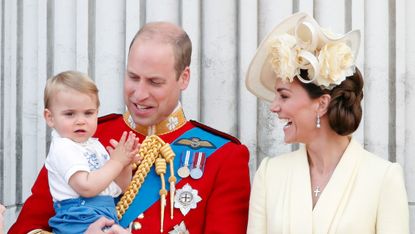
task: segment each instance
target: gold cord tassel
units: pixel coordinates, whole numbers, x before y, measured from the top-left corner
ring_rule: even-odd
[[[161,206],[160,204],[161,210],[161,226],[160,230],[161,234],[163,232],[164,216],[164,212],[166,204],[166,199],[167,191],[165,188],[165,181],[164,176],[166,172],[166,160],[163,158],[158,158],[157,157],[155,167],[156,165],[156,173],[160,176],[161,182],[161,188],[159,193],[161,197]]]
[[[173,218],[174,204],[175,188],[175,184],[177,180],[174,174],[174,164],[173,162],[175,155],[170,146],[167,142],[165,145],[161,147],[160,151],[165,159],[168,164],[169,162],[170,166],[170,176],[168,180],[170,184],[170,216],[172,220]]]
[[[166,199],[167,191],[165,188],[164,176],[166,172],[166,162],[170,164],[170,169],[171,175],[169,179],[170,184],[171,218],[173,218],[173,207],[176,179],[174,175],[174,169],[173,162],[175,155],[169,144],[166,144],[162,139],[155,135],[151,135],[146,137],[142,143],[139,151],[139,155],[142,159],[141,163],[137,166],[135,163],[132,167],[137,169],[130,184],[122,197],[116,207],[118,217],[120,220],[138,193],[146,177],[154,163],[156,163],[156,173],[160,175],[162,186],[160,191],[161,201],[161,232],[163,232],[164,214],[164,208],[166,205]],[[162,164],[164,163],[164,166],[157,166]],[[165,161],[161,162],[159,159]]]
[[[159,137],[153,135],[147,137],[142,143],[139,151],[141,159],[143,159],[135,173],[129,186],[123,196],[118,203],[116,209],[118,218],[121,219],[127,209],[134,199],[142,185],[145,179],[156,159],[159,155],[159,148],[161,147],[161,143],[165,144],[163,141],[159,142]]]

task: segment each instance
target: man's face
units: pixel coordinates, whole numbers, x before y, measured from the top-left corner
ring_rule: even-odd
[[[188,67],[183,71],[178,80],[174,67],[175,63],[175,59],[171,45],[159,42],[155,40],[145,40],[137,38],[131,48],[129,53],[126,73],[124,83],[124,100],[131,115],[135,123],[140,125],[147,126],[155,125],[168,117],[172,112],[178,103],[181,91],[187,88],[190,72]]]

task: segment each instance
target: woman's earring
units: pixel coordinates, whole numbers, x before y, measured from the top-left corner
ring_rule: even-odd
[[[316,128],[320,128],[321,127],[320,122],[320,118],[319,114],[317,114],[316,127]]]

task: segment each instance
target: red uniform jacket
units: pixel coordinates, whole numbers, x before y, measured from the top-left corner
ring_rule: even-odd
[[[193,121],[189,121],[183,126],[174,131],[160,136],[167,143],[171,143],[188,130],[197,126],[211,133],[230,140],[224,145],[207,158],[203,175],[198,181],[189,177],[182,179],[176,186],[177,190],[188,184],[197,191],[202,200],[197,203],[197,207],[184,215],[176,207],[174,211],[174,219],[170,220],[169,195],[167,195],[167,205],[165,210],[164,233],[167,233],[183,221],[188,231],[193,234],[198,233],[246,233],[250,189],[249,170],[248,166],[249,154],[248,149],[236,139],[230,136],[207,127]],[[15,224],[10,228],[9,233],[26,233],[35,229],[49,230],[48,221],[54,214],[52,198],[49,191],[47,171],[43,166],[32,189],[32,194],[26,201]],[[109,139],[119,139],[123,131],[131,131],[130,127],[125,123],[122,116],[114,114],[100,118],[97,131],[95,135],[105,147],[109,144]],[[135,233],[160,233],[160,202],[158,201],[144,211],[144,218],[136,219],[141,225],[141,229],[131,231]],[[138,133],[137,134],[141,141],[146,137]]]

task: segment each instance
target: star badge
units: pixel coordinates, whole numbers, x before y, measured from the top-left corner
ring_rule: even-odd
[[[184,216],[191,210],[189,209],[194,209],[197,207],[197,203],[201,201],[202,200],[200,196],[198,195],[198,191],[194,189],[187,183],[188,184],[184,185],[182,189],[178,189],[176,192],[174,206],[175,208],[179,208],[181,212]]]
[[[176,225],[175,225],[173,230],[168,233],[170,234],[189,234],[189,232],[186,227],[184,222],[183,220],[180,224]]]

